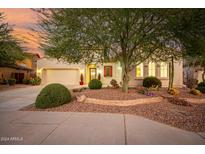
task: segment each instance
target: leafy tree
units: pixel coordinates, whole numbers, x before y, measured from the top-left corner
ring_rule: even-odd
[[[194,65],[199,65],[203,67],[204,68],[203,79],[205,76],[205,10],[203,9],[168,9],[164,15],[166,16],[167,22],[167,30],[171,33],[171,37],[169,42],[171,41],[173,45],[170,46],[170,44],[167,46],[169,47],[164,50],[159,50],[159,52],[155,52],[155,60],[169,61],[169,89],[173,88],[174,70],[174,61],[179,61],[183,56],[189,64]]]
[[[184,9],[173,19],[170,27],[174,33],[175,36],[180,39],[182,46],[182,50],[184,50],[183,55],[186,60],[187,65],[200,66],[202,67],[204,71],[202,75],[203,82],[204,80],[205,82],[205,9]]]
[[[24,57],[22,48],[20,46],[20,42],[11,35],[12,30],[9,26],[8,23],[4,22],[4,17],[3,13],[0,12],[0,66],[10,66],[15,65],[16,60],[22,60]]]
[[[156,61],[160,60],[169,62],[169,79],[170,77],[169,89],[173,87],[174,71],[174,61],[179,60],[184,55],[193,54],[197,46],[197,51],[201,51],[195,56],[198,57],[204,50],[204,29],[205,14],[203,9],[38,9],[40,20],[39,24],[41,29],[43,42],[42,42],[41,46],[47,55],[71,63],[81,63],[102,62],[111,60],[115,60],[119,61],[122,67],[123,92],[128,92],[129,72],[137,65],[148,59],[151,60]],[[178,45],[177,47],[167,45],[167,42],[173,42]]]
[[[40,26],[43,33],[43,41],[41,45],[43,49],[49,56],[72,63],[78,63],[82,62],[86,63],[93,62],[102,62],[108,59],[114,59],[120,61],[122,68],[123,91],[127,93],[128,87],[129,77],[128,73],[137,65],[148,59],[155,51],[165,48],[163,41],[169,35],[166,30],[167,22],[163,15],[166,10],[150,9],[50,9],[48,10],[38,10],[41,21]]]

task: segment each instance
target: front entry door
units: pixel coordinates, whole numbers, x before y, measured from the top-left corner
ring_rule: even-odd
[[[95,79],[96,79],[96,68],[90,68],[90,80]]]

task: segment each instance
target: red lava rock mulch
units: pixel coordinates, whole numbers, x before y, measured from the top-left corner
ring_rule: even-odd
[[[125,107],[115,106],[108,106],[93,104],[79,103],[74,100],[71,102],[58,107],[47,109],[41,110],[43,109],[37,109],[32,105],[27,107],[21,110],[32,111],[48,111],[69,112],[94,112],[115,113],[128,114],[141,116],[146,118],[160,122],[165,124],[189,131],[200,132],[205,132],[205,104],[201,104],[189,106],[183,106],[177,105],[170,103],[169,104],[165,98],[161,103],[143,104],[132,106]],[[121,98],[126,98],[126,95],[123,97]]]
[[[133,100],[141,98],[148,98],[151,96],[148,96],[138,93],[136,89],[129,89],[128,93],[123,93],[121,89],[119,88],[120,89],[102,88],[104,89],[94,90],[85,90],[81,92],[76,92],[73,94],[77,96],[81,95],[85,95],[86,97],[99,99],[108,100]]]

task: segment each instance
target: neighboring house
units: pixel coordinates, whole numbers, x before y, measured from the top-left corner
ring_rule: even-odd
[[[21,61],[16,61],[16,65],[12,66],[6,66],[0,67],[0,81],[1,83],[5,80],[9,78],[15,78],[17,82],[18,83],[22,83],[23,79],[30,79],[28,78],[36,76],[37,63],[37,59],[41,58],[40,57],[39,54],[36,54],[28,53],[28,57]]]
[[[48,58],[42,58],[37,61],[37,74],[42,80],[42,84],[57,83],[72,85],[79,85],[80,79],[80,75],[83,74],[84,80],[84,84],[88,84],[90,80],[97,78],[98,79],[99,74],[101,80],[104,85],[109,85],[111,80],[111,79],[115,79],[119,84],[122,78],[121,73],[122,70],[119,62],[113,62],[100,64],[69,64],[57,61],[56,59]],[[161,80],[163,87],[167,87],[169,82],[168,75],[168,64],[163,62],[155,63],[150,62],[146,62],[139,65],[130,72],[130,79],[129,86],[133,87],[137,85],[142,85],[143,78],[149,76],[155,76]],[[182,87],[183,83],[183,62],[179,62],[174,65],[175,69],[174,76],[174,87]]]

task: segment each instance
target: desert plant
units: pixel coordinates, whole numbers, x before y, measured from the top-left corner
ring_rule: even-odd
[[[195,89],[191,89],[190,92],[191,94],[196,95],[200,95],[201,93],[199,90]]]
[[[101,89],[102,87],[102,82],[100,80],[94,79],[90,81],[88,85],[89,88],[92,89]]]
[[[41,83],[41,78],[39,77],[34,77],[36,78],[31,78],[29,81],[30,84],[35,85],[40,85]]]
[[[179,95],[180,92],[176,89],[172,88],[173,89],[168,90],[168,92],[170,95],[174,95],[175,96]]]
[[[143,82],[143,86],[147,88],[160,88],[162,85],[161,81],[157,78],[155,77],[152,76],[144,78]]]
[[[37,97],[35,104],[36,108],[44,109],[47,108],[56,107],[69,102],[71,101],[71,95],[68,89],[64,86],[60,84],[56,83],[52,84],[50,84],[43,88],[40,93]]]
[[[119,85],[115,79],[113,79],[110,81],[110,85],[111,84],[113,88],[119,88]]]
[[[16,79],[12,78],[9,78],[8,80],[8,84],[11,85],[15,85],[16,83]]]

